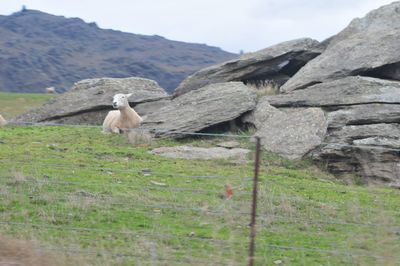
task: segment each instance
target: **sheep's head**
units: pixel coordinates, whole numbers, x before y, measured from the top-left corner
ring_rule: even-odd
[[[132,93],[130,94],[118,94],[114,95],[113,100],[112,106],[117,109],[122,109],[120,108],[128,107],[129,106],[129,102],[128,100]]]

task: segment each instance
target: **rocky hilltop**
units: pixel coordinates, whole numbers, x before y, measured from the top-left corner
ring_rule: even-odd
[[[159,36],[146,36],[99,28],[95,23],[86,23],[78,18],[68,18],[53,15],[33,10],[23,10],[8,16],[0,16],[0,91],[27,92],[45,92],[46,87],[54,86],[58,92],[63,92],[69,89],[73,83],[83,79],[104,77],[121,78],[134,76],[156,80],[165,89],[171,93],[184,78],[201,68],[235,58],[235,54],[225,52],[218,48],[200,44],[194,44],[168,40]]]
[[[360,176],[365,183],[379,183],[400,188],[400,41],[400,1],[369,12],[365,17],[353,20],[343,31],[321,43],[307,38],[281,43],[260,51],[202,69],[182,81],[174,95],[170,97],[152,81],[140,79],[114,80],[89,80],[76,83],[72,91],[55,99],[38,110],[20,117],[20,121],[77,123],[81,122],[99,124],[109,108],[107,104],[115,90],[134,93],[135,97],[131,97],[131,103],[145,118],[142,127],[156,136],[182,137],[182,132],[206,131],[226,124],[240,126],[254,127],[265,149],[292,160],[311,158],[337,176]],[[263,91],[270,83],[280,86],[275,95]],[[90,106],[84,103],[76,105],[82,99],[96,99]]]

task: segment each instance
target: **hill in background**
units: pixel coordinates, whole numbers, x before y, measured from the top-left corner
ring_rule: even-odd
[[[211,46],[167,40],[160,36],[147,36],[99,28],[95,23],[86,23],[78,18],[66,18],[62,16],[57,16],[33,10],[23,10],[8,16],[0,16],[0,91],[23,92],[44,92],[44,87],[55,86],[59,92],[67,91],[73,83],[82,79],[100,77],[124,77],[137,76],[155,80],[165,89],[171,93],[183,79],[192,73],[204,67],[228,60],[236,57],[236,55]]]

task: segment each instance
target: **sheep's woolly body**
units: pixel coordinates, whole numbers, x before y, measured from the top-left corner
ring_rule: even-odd
[[[0,127],[2,127],[6,125],[7,123],[7,122],[0,114]]]
[[[46,93],[52,94],[56,92],[54,87],[50,87],[46,88]]]
[[[110,111],[106,117],[103,123],[103,133],[120,133],[129,129],[139,127],[143,119],[137,114],[135,110],[130,107],[127,99],[128,99],[130,95],[126,95],[123,99],[119,104],[117,108],[120,110]],[[117,96],[122,94],[118,94],[114,97],[114,101]]]
[[[142,119],[132,108],[128,107],[120,110],[110,111],[106,117],[103,124],[103,131],[106,132],[110,132],[119,133],[125,129],[135,128],[139,126],[142,121]]]

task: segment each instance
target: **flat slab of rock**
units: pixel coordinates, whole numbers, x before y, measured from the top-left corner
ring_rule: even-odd
[[[222,83],[212,84],[197,90],[192,91],[174,99],[167,105],[155,112],[149,114],[141,126],[155,133],[156,137],[166,136],[181,137],[185,135],[179,132],[194,133],[218,124],[234,120],[246,112],[255,108],[256,104],[256,93],[240,82],[228,82]]]
[[[328,82],[317,84],[301,90],[297,90],[289,93],[272,96],[268,96],[268,100],[271,105],[278,107],[322,107],[378,103],[400,104],[400,82],[396,81],[392,81],[375,78],[356,76],[358,77],[348,77]]]
[[[78,123],[85,122],[92,124],[99,122],[98,116],[102,116],[101,123],[107,112],[112,109],[111,105],[113,96],[118,93],[133,93],[129,100],[132,106],[139,103],[158,100],[168,97],[167,93],[154,81],[148,79],[138,78],[100,78],[84,80],[75,83],[71,90],[54,98],[41,107],[17,118],[16,121],[31,122],[41,122],[50,121]]]
[[[249,149],[235,148],[231,149],[220,147],[205,148],[201,147],[183,146],[179,146],[175,147],[162,147],[151,150],[150,153],[170,158],[195,159],[207,160],[218,159],[233,159],[245,162],[250,151]]]
[[[361,105],[346,106],[341,109],[328,113],[328,122],[329,128],[339,128],[348,125],[376,124],[379,123],[400,123],[400,104],[365,104]]]
[[[265,97],[259,102],[251,120],[252,120],[257,130],[255,135],[261,137],[261,142],[265,149],[278,154],[289,159],[299,159],[320,145],[325,137],[327,125],[324,113],[320,108],[315,108],[295,109],[282,111],[270,105]]]
[[[281,43],[254,53],[244,54],[241,58],[216,65],[200,70],[184,80],[177,88],[174,95],[179,96],[192,90],[196,90],[209,84],[216,83],[234,81],[241,81],[245,82],[273,80],[280,84],[285,82],[305,64],[310,60],[320,54],[322,50],[319,46],[319,42],[308,38],[304,38]]]
[[[324,82],[341,78],[348,76],[360,75],[400,80],[400,44],[399,40],[400,32],[400,17],[399,12],[400,6],[400,2],[393,2],[393,3],[374,10],[361,19],[357,18],[352,21],[348,27],[347,27],[331,39],[325,51],[320,55],[309,62],[301,69],[287,82],[281,87],[281,91],[286,92],[304,88],[313,84]]]
[[[164,98],[159,100],[153,101],[144,102],[134,105],[134,108],[137,113],[143,117],[149,114],[157,111],[163,107],[167,106],[171,101],[170,98]]]

